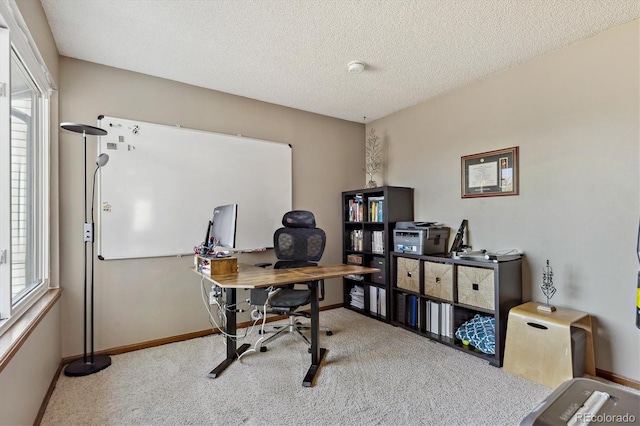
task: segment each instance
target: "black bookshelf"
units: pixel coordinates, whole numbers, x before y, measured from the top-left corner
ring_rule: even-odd
[[[393,251],[393,230],[398,221],[413,221],[413,188],[388,186],[362,189],[342,192],[343,220],[343,262],[349,264],[358,264],[380,268],[380,273],[360,276],[343,278],[344,306],[348,309],[385,322],[390,322],[392,302],[390,258]],[[355,288],[362,289],[362,294],[355,293]]]

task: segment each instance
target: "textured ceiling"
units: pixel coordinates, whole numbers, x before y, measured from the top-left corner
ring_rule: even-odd
[[[339,1],[291,0],[41,0],[61,55],[151,75],[351,121],[368,122],[531,59],[640,17],[640,0],[343,0]],[[348,73],[347,64],[355,60],[366,62],[365,71],[360,74]]]

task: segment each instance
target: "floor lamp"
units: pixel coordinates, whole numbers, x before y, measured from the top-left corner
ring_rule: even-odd
[[[83,230],[84,250],[84,349],[83,358],[69,363],[65,368],[64,373],[68,376],[86,376],[102,370],[111,365],[111,358],[107,355],[94,355],[94,244],[93,211],[93,195],[95,188],[95,177],[97,170],[108,162],[108,154],[102,154],[98,157],[92,183],[91,212],[91,222],[87,222],[87,135],[104,136],[108,132],[100,128],[84,124],[70,123],[61,123],[60,127],[66,130],[83,134],[84,186],[84,226]],[[87,303],[88,283],[87,268],[88,264],[87,247],[88,242],[91,248],[90,261],[90,320],[88,325],[87,313],[88,309]],[[90,336],[90,351],[87,350],[87,344],[88,328]]]

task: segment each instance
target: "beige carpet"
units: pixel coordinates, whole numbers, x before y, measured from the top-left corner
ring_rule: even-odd
[[[321,323],[333,328],[334,336],[321,335],[321,344],[329,350],[313,387],[305,388],[300,385],[311,361],[303,343],[289,334],[271,343],[268,352],[247,354],[216,379],[207,378],[207,373],[224,358],[226,352],[222,336],[210,336],[114,356],[110,368],[91,376],[70,378],[61,375],[44,415],[42,425],[237,425],[241,424],[256,425],[515,425],[553,390],[520,378],[477,358],[401,329],[365,317],[343,308],[321,312]],[[256,330],[247,340],[252,343],[259,337]]]

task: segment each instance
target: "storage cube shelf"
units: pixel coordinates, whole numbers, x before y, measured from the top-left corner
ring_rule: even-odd
[[[425,261],[424,264],[424,294],[437,299],[441,299],[452,302],[453,300],[453,268],[451,264]]]
[[[503,363],[507,321],[510,309],[522,303],[522,259],[496,263],[492,262],[449,258],[441,256],[424,256],[393,252],[387,269],[390,269],[392,282],[391,291],[392,297],[386,298],[392,301],[391,312],[392,324],[402,327],[428,338],[464,351],[489,361],[493,365],[501,367]],[[455,336],[456,330],[464,323],[479,315],[495,319],[495,354],[485,353],[470,345],[465,344]]]
[[[457,265],[458,277],[457,281],[458,299],[459,303],[489,310],[494,310],[494,302],[495,298],[494,285],[494,270],[481,267],[473,267],[461,265]]]
[[[358,264],[380,268],[380,273],[370,274],[358,278],[348,277],[343,278],[343,295],[345,308],[390,323],[391,302],[391,280],[389,264],[390,254],[393,250],[393,230],[397,221],[413,221],[413,188],[384,186],[342,192],[343,220],[343,262],[349,264]]]

